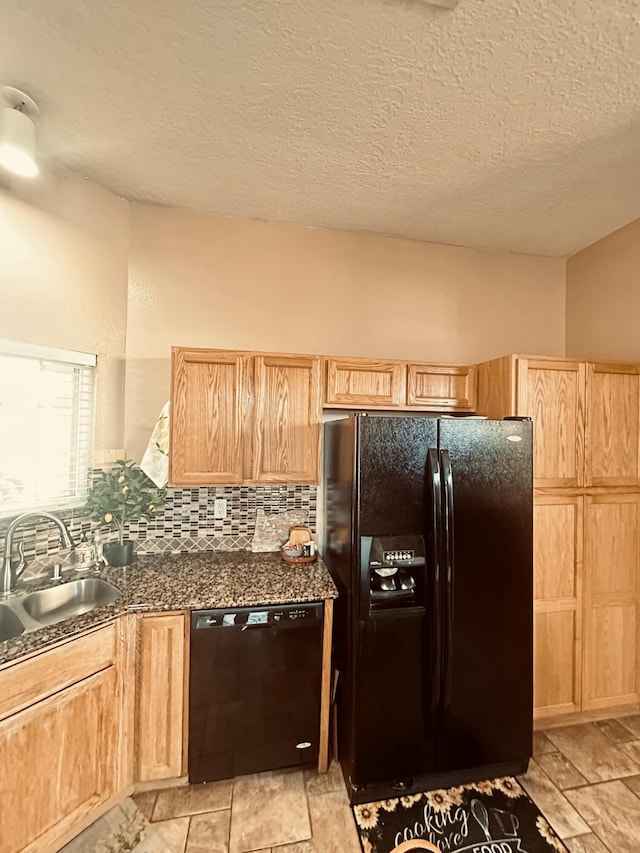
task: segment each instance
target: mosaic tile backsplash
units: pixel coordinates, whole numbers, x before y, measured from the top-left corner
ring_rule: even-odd
[[[255,528],[257,510],[262,509],[267,515],[302,508],[306,513],[306,523],[315,533],[317,508],[317,486],[282,486],[258,487],[230,486],[203,488],[166,488],[166,504],[152,521],[143,520],[128,525],[125,536],[134,540],[136,553],[153,553],[210,550],[241,550],[250,548]],[[40,574],[55,561],[62,564],[63,570],[73,564],[73,552],[60,550],[59,532],[54,525],[43,518],[18,529],[14,538],[14,547],[22,540],[28,565],[24,577],[34,577]],[[74,541],[78,544],[83,534],[91,538],[98,525],[89,518],[83,508],[56,512],[65,523]],[[227,499],[227,517],[221,520],[214,519],[214,501],[215,497]],[[4,539],[10,519],[0,521],[0,553],[4,553]],[[116,530],[103,526],[104,542],[117,539]]]

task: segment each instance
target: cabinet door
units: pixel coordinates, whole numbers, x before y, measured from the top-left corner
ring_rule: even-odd
[[[581,659],[582,593],[583,498],[579,496],[537,496],[534,507],[534,707],[537,718],[580,710],[581,700]]]
[[[246,377],[246,359],[242,354],[224,351],[172,348],[172,365],[170,469],[169,482],[174,485],[209,485],[242,483],[243,474],[242,439],[243,415],[246,409],[245,396],[248,392]]]
[[[471,412],[475,411],[477,378],[476,367],[467,365],[446,365],[408,364],[407,405],[438,411],[462,411]]]
[[[640,556],[640,496],[636,494],[623,495],[605,494],[585,497],[585,617],[584,694],[583,709],[592,709],[639,702],[638,683],[638,575]]]
[[[327,358],[326,362],[327,368],[326,391],[326,405],[330,407],[355,408],[391,408],[404,406],[406,402],[407,369],[405,363],[367,359],[345,359]]]
[[[82,821],[95,807],[115,795],[117,725],[119,717],[117,705],[117,687],[114,667],[109,668],[78,683],[7,718],[0,723],[0,801],[2,805],[0,853],[52,849],[56,839]]]
[[[587,381],[587,396],[588,406],[586,442],[586,486],[636,486],[640,484],[640,366],[635,364],[588,364]]]
[[[319,479],[319,449],[322,414],[321,375],[321,361],[320,357],[294,356],[255,356],[254,363],[255,404],[253,454],[253,481],[257,483],[317,483]]]
[[[184,613],[144,616],[140,619],[139,636],[137,717],[137,780],[144,781],[182,776],[186,769],[185,752],[185,707],[187,692],[186,653],[186,619]]]
[[[519,358],[518,363],[517,392],[517,414],[532,417],[534,425],[534,487],[556,486],[575,488],[584,485],[584,395],[585,375],[584,364],[576,361]]]

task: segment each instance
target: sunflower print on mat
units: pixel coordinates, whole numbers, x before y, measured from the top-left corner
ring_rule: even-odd
[[[444,853],[471,853],[476,850],[485,853],[567,853],[567,849],[514,777],[502,777],[461,786],[435,790],[354,806],[353,810],[361,842],[363,853],[391,853],[401,842],[413,839],[423,839],[434,844]]]

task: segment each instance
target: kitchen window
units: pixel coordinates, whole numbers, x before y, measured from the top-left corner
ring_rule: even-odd
[[[0,340],[0,517],[10,517],[27,510],[64,508],[83,505],[86,497],[89,471],[92,462],[94,437],[95,378],[96,356],[87,354]]]

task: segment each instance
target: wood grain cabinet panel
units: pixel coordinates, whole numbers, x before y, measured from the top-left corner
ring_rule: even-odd
[[[536,600],[556,600],[575,599],[579,591],[579,583],[582,564],[582,537],[583,533],[582,498],[574,495],[559,495],[553,496],[536,497],[534,504],[534,596]]]
[[[65,644],[0,671],[0,719],[31,705],[115,663],[118,655],[118,635],[116,624],[113,623],[74,640],[71,644]]]
[[[186,767],[185,741],[187,680],[187,665],[186,618],[183,612],[141,616],[139,626],[137,703],[137,781],[144,781],[182,776]]]
[[[478,413],[491,419],[499,419],[516,414],[516,395],[517,385],[516,381],[518,356],[510,355],[476,365],[477,377],[477,409]]]
[[[326,358],[326,391],[325,404],[330,407],[355,408],[392,408],[404,406],[406,401],[407,365],[400,362],[364,359]]]
[[[244,354],[224,351],[172,348],[172,383],[170,421],[171,448],[170,453],[170,483],[177,485],[209,485],[242,483],[243,477],[242,430],[247,391],[246,360]]]
[[[457,365],[409,364],[407,379],[407,405],[433,410],[474,412],[476,407],[477,372],[475,366],[467,365]]]
[[[583,560],[583,498],[575,495],[537,496],[534,504],[534,711],[537,718],[578,711],[581,705],[581,647],[582,615],[581,601]]]
[[[518,362],[517,391],[517,414],[532,417],[534,426],[534,487],[564,487],[575,488],[584,485],[584,402],[585,368],[579,361],[520,358]]]
[[[83,822],[99,804],[108,801],[116,792],[117,760],[118,695],[115,668],[111,667],[82,681],[7,718],[0,723],[0,801],[2,805],[0,844],[1,853],[58,849],[55,840],[66,833],[70,835],[76,825]]]
[[[583,708],[592,709],[638,702],[638,647],[640,636],[638,632],[638,575],[640,564],[640,494],[608,494],[589,495],[585,499],[585,588],[584,600],[585,616],[584,695]]]
[[[638,702],[638,658],[637,647],[638,643],[637,604],[633,602],[614,604],[602,604],[591,606],[587,621],[583,706],[585,710],[612,707],[625,704],[634,704]]]
[[[319,479],[319,463],[320,429],[322,417],[321,362],[320,357],[290,356],[256,356],[254,362],[255,400],[255,419],[253,429],[253,467],[252,480],[257,483],[317,483]]]
[[[579,675],[576,658],[577,624],[575,607],[566,610],[544,611],[536,612],[534,616],[534,700],[535,716],[539,718],[577,711],[580,706]]]
[[[608,595],[620,595],[635,598],[638,591],[638,557],[639,497],[635,495],[606,495],[587,496],[587,526],[586,556],[589,573],[589,592],[591,596]]]
[[[133,690],[130,617],[124,616],[106,626],[24,660],[2,667],[0,673],[0,853],[23,851],[53,853],[129,791],[133,781]]]
[[[606,364],[593,363],[588,365],[587,380],[587,392],[588,408],[586,442],[587,449],[586,462],[586,486],[640,486],[640,365]]]

